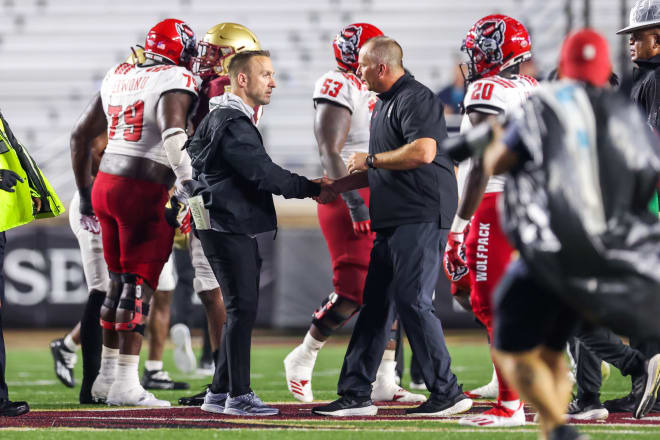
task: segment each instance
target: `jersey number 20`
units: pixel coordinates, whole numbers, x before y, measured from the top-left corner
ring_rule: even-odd
[[[123,132],[123,137],[125,141],[136,142],[140,140],[141,136],[143,121],[144,101],[138,100],[124,110],[122,106],[108,105],[108,115],[111,116],[111,124],[109,128],[108,136],[110,139],[114,138],[117,127],[119,123],[119,119],[123,114],[125,128]]]
[[[480,100],[478,99],[486,100],[490,100],[494,88],[493,84],[489,83],[476,83],[475,88],[471,97],[472,100]]]

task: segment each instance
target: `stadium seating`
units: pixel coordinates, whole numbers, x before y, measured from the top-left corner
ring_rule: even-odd
[[[334,65],[330,42],[339,28],[350,22],[365,21],[375,24],[403,45],[405,66],[423,82],[436,90],[450,78],[453,58],[469,25],[482,15],[495,12],[510,14],[526,23],[531,30],[538,65],[546,70],[554,64],[560,42],[566,30],[565,2],[530,0],[473,0],[469,2],[418,0],[405,2],[392,0],[322,0],[306,2],[295,0],[231,2],[231,10],[227,10],[227,3],[198,0],[86,0],[4,0],[0,4],[4,24],[0,31],[0,107],[19,137],[27,144],[63,199],[69,199],[74,189],[68,149],[70,129],[88,101],[98,89],[107,68],[129,56],[129,46],[143,42],[147,29],[161,19],[168,17],[182,18],[189,22],[200,38],[208,27],[220,22],[233,21],[246,25],[258,35],[263,47],[271,50],[279,83],[271,105],[267,108],[261,127],[274,160],[305,174],[319,175],[318,155],[312,131],[313,109],[310,97],[315,79]],[[612,43],[621,44],[613,34],[621,22],[618,0],[600,0],[592,12],[593,24],[611,37]],[[569,2],[572,12],[579,16],[581,2]],[[577,19],[572,23],[577,26],[582,22]]]

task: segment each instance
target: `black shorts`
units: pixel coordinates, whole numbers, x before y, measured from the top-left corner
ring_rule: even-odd
[[[518,260],[511,263],[494,294],[494,329],[493,342],[496,349],[506,352],[522,352],[529,351],[541,345],[556,351],[563,351],[567,342],[574,332],[579,321],[577,313],[550,291],[545,288],[536,281],[522,260]]]

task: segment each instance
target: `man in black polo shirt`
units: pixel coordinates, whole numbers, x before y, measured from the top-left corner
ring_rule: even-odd
[[[401,46],[389,37],[377,37],[369,40],[360,50],[358,74],[371,90],[378,93],[379,100],[372,114],[369,147],[370,154],[354,152],[349,161],[348,168],[351,175],[338,181],[334,189],[339,192],[369,186],[371,192],[370,213],[372,229],[377,231],[364,290],[364,305],[358,318],[345,358],[338,386],[339,399],[327,405],[314,408],[313,413],[334,416],[373,415],[378,411],[370,399],[371,389],[394,316],[394,305],[407,332],[414,355],[419,361],[426,386],[432,392],[429,400],[417,408],[407,409],[406,414],[412,416],[444,416],[467,411],[473,404],[463,393],[450,369],[450,356],[446,347],[440,321],[433,313],[432,298],[440,268],[441,254],[457,204],[457,188],[451,160],[436,147],[447,135],[441,104],[430,90],[403,70]]]

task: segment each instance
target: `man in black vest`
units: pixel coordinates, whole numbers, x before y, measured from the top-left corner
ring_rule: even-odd
[[[370,217],[376,234],[364,290],[364,304],[357,321],[345,358],[338,386],[339,399],[327,405],[314,408],[313,413],[331,416],[374,415],[377,411],[371,400],[371,384],[376,380],[376,374],[394,317],[395,305],[415,356],[419,362],[426,387],[431,391],[430,398],[419,407],[407,409],[406,414],[412,416],[446,416],[466,411],[472,406],[472,401],[463,394],[450,367],[451,359],[445,344],[440,321],[433,313],[432,297],[440,270],[441,253],[445,246],[450,225],[457,207],[457,186],[451,159],[436,147],[447,135],[441,104],[430,90],[405,72],[402,63],[402,49],[396,41],[387,37],[376,37],[367,41],[360,50],[358,61],[358,74],[371,90],[378,93],[379,100],[372,114],[369,145],[369,153],[354,153],[349,160],[348,170],[351,175],[337,181],[336,191],[346,191],[369,185],[370,191]]]
[[[272,231],[278,227],[272,194],[293,198],[316,197],[319,202],[333,201],[336,195],[329,187],[330,180],[314,182],[286,170],[273,163],[265,150],[261,136],[253,122],[254,107],[269,104],[272,91],[275,87],[274,72],[268,51],[247,51],[234,55],[229,66],[232,93],[227,93],[211,100],[212,111],[202,121],[188,147],[197,185],[190,203],[196,230],[207,258],[221,287],[227,313],[215,375],[201,409],[211,412],[248,416],[276,415],[280,411],[263,403],[250,388],[250,357],[251,335],[257,312],[261,259],[255,234]]]

